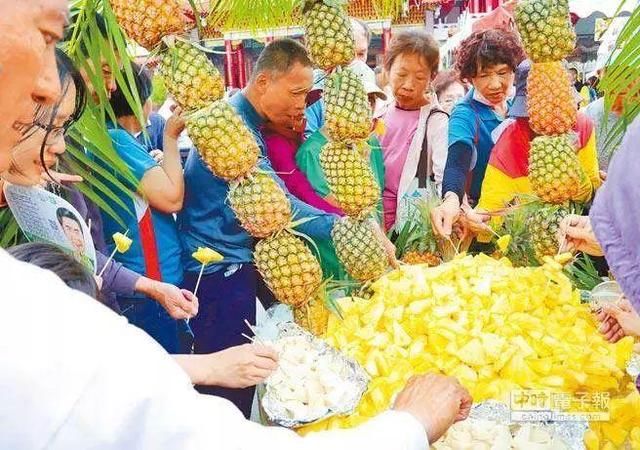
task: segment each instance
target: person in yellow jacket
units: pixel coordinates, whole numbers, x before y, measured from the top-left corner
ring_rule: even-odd
[[[529,125],[527,106],[527,79],[530,67],[530,61],[523,61],[516,70],[516,96],[509,110],[510,119],[503,124],[498,131],[499,137],[494,137],[496,143],[492,151],[481,189],[481,195],[476,210],[478,212],[496,212],[506,207],[513,202],[516,196],[524,194],[534,194],[528,178],[528,165],[530,142],[536,135]],[[595,128],[592,120],[585,113],[579,112],[574,130],[576,137],[576,149],[579,162],[585,174],[580,192],[575,201],[587,201],[591,199],[594,192],[601,184],[596,147]]]

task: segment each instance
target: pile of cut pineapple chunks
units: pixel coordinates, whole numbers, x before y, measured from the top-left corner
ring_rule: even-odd
[[[589,393],[607,393],[610,397],[610,421],[593,424],[584,439],[588,449],[624,448],[625,442],[640,449],[640,397],[624,368],[632,353],[633,341],[629,336],[615,344],[607,343],[598,332],[596,320],[562,271],[562,266],[550,259],[542,268],[514,268],[507,259],[496,260],[483,254],[476,256],[462,255],[450,262],[434,268],[423,266],[405,266],[384,276],[372,285],[373,296],[369,299],[347,298],[341,300],[344,319],[331,318],[326,336],[327,342],[360,362],[372,379],[367,392],[354,414],[347,417],[335,417],[305,428],[303,432],[356,426],[390,407],[394,398],[413,374],[437,372],[457,377],[471,392],[476,402],[492,399],[509,403],[510,392],[525,389],[538,389],[566,394]]]

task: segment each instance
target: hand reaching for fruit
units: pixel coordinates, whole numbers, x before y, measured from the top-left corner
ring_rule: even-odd
[[[565,244],[561,251],[579,251],[594,256],[602,256],[603,252],[592,229],[590,220],[588,216],[568,215],[560,222],[558,240],[561,244]]]
[[[597,314],[598,319],[603,323],[598,330],[611,342],[616,342],[626,336],[640,337],[640,316],[627,299],[624,298],[616,303],[610,303],[603,305],[601,310]]]
[[[456,422],[466,419],[471,409],[472,399],[468,391],[455,378],[434,374],[412,377],[408,382],[405,388],[398,394],[393,409],[410,413],[424,426],[430,443],[434,443]]]

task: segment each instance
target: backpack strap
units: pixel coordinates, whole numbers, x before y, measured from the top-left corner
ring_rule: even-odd
[[[436,108],[432,108],[429,113],[426,121],[423,140],[416,174],[416,178],[418,179],[418,188],[426,188],[429,175],[429,170],[430,166],[429,162],[428,141],[428,132],[429,122],[432,116],[436,113],[442,113],[449,119],[449,114],[443,110]]]

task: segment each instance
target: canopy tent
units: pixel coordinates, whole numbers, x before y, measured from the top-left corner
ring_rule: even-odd
[[[570,0],[570,11],[581,18],[587,17],[596,12],[600,12],[607,17],[613,17],[622,1],[616,0]],[[623,12],[631,12],[640,4],[640,0],[626,0],[621,10]]]

